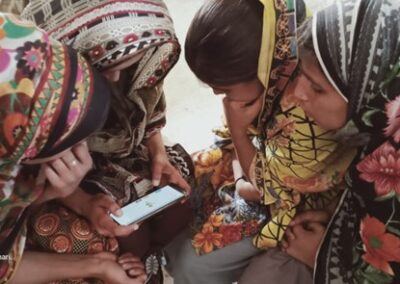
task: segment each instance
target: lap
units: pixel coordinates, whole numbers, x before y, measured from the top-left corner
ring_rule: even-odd
[[[277,248],[272,248],[252,259],[242,275],[238,284],[255,284],[270,283],[293,284],[302,284],[313,283],[312,272],[307,266],[288,255]]]
[[[252,238],[245,238],[238,242],[215,251],[211,253],[199,256],[196,254],[191,242],[190,236],[188,232],[184,232],[168,245],[165,250],[168,262],[167,268],[174,278],[175,284],[225,284],[230,284],[238,279],[252,257],[261,252],[257,249],[252,245]]]

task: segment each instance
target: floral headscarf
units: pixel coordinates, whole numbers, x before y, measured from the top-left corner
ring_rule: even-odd
[[[347,0],[335,4],[316,14],[313,20],[313,43],[315,52],[322,69],[330,82],[348,103],[348,118],[354,122],[360,132],[369,134],[369,144],[359,148],[358,154],[346,176],[346,190],[321,247],[316,266],[315,283],[400,283],[400,135],[399,117],[400,113],[400,43],[399,39],[400,25],[400,1],[366,0]]]
[[[33,159],[39,156],[50,156],[69,147],[83,139],[102,125],[101,118],[107,115],[110,95],[102,80],[95,80],[95,76],[86,60],[61,44],[48,38],[48,35],[31,23],[19,20],[14,15],[1,13],[0,18],[0,207],[0,253],[2,257],[0,265],[0,278],[2,283],[7,282],[12,276],[21,258],[25,245],[27,207],[43,192],[43,178],[26,172],[20,163],[26,159]],[[96,92],[96,100],[91,99],[94,92]],[[98,98],[102,103],[95,102]]]

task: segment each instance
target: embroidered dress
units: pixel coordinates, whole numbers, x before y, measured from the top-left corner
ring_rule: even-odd
[[[348,119],[354,123],[360,133],[367,135],[369,139],[367,144],[359,148],[357,156],[346,174],[346,189],[327,232],[319,252],[315,270],[315,283],[400,283],[400,195],[399,148],[400,80],[400,60],[399,23],[400,5],[399,1],[353,1],[347,0],[336,4],[316,14],[313,20],[313,38],[315,52],[323,71],[332,84],[348,103],[349,108]]]
[[[264,30],[258,71],[259,79],[266,88],[263,109],[259,116],[257,127],[249,131],[255,142],[258,152],[253,162],[250,177],[253,184],[261,193],[261,204],[244,201],[235,191],[233,175],[231,164],[233,154],[227,129],[216,131],[224,139],[213,148],[195,155],[196,179],[198,183],[197,211],[194,229],[193,246],[198,254],[209,253],[250,236],[255,236],[254,241],[255,246],[262,249],[276,247],[282,239],[288,225],[298,211],[323,208],[333,201],[341,194],[344,173],[355,155],[355,150],[340,143],[336,132],[323,130],[307,117],[302,109],[294,105],[293,100],[289,94],[282,98],[284,89],[297,66],[296,27],[307,15],[303,1],[261,1],[264,6]],[[306,187],[319,193],[299,194]],[[279,106],[273,110],[274,104]]]
[[[44,192],[44,174],[22,165],[22,161],[41,157],[48,157],[65,150],[85,138],[102,125],[102,115],[108,112],[109,100],[109,93],[107,88],[83,57],[73,52],[57,41],[49,39],[48,35],[36,27],[33,23],[20,20],[11,14],[0,13],[0,254],[2,258],[0,262],[0,283],[7,283],[15,273],[21,260],[26,245],[27,233],[27,218],[31,213],[31,205]],[[97,104],[92,95],[102,89],[102,94],[97,97],[102,103]],[[83,125],[85,130],[80,129]]]

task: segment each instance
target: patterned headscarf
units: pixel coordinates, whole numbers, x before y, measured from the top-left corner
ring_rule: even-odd
[[[25,244],[25,219],[27,208],[43,191],[43,178],[27,173],[21,165],[22,160],[51,156],[71,146],[85,138],[100,127],[108,112],[110,94],[102,80],[96,80],[88,62],[82,57],[58,42],[49,39],[47,34],[35,27],[32,23],[19,20],[13,15],[0,13],[0,201],[0,255],[7,255],[9,259],[1,259],[0,280],[7,282],[20,260]],[[91,97],[96,91],[96,101]]]
[[[175,34],[171,17],[163,1],[159,0],[110,0],[32,0],[24,10],[22,16],[35,21],[37,25],[49,32],[51,36],[75,48],[88,56],[91,62],[100,69],[104,69],[133,55],[143,53],[143,57],[133,68],[133,73],[130,87],[128,92],[114,96],[113,104],[114,114],[112,122],[89,141],[91,150],[115,157],[121,157],[129,155],[133,149],[142,143],[144,138],[149,137],[165,125],[165,100],[162,88],[162,80],[178,60],[180,51],[180,47]]]
[[[315,52],[323,71],[330,82],[348,103],[348,119],[353,121],[361,133],[369,134],[370,139],[367,145],[359,148],[359,153],[349,170],[346,179],[347,189],[327,233],[318,258],[315,283],[400,283],[400,134],[399,118],[400,114],[400,18],[400,2],[396,0],[345,0],[317,13],[313,20],[313,43]]]
[[[265,93],[263,109],[259,117],[259,124],[265,125],[270,118],[273,111],[273,105],[279,101],[286,86],[289,80],[297,66],[298,61],[297,42],[296,32],[298,24],[305,20],[307,13],[304,1],[300,0],[281,1],[259,0],[264,5],[263,24],[263,30],[258,68],[258,77],[260,81],[266,89]]]

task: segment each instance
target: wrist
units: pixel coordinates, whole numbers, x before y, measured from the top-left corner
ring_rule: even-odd
[[[231,127],[230,130],[232,137],[238,136],[236,137],[242,137],[246,136],[247,138],[248,127]]]
[[[150,156],[153,157],[157,156],[158,155],[166,155],[165,147],[162,140],[161,133],[159,132],[147,139],[146,145],[149,151]]]
[[[95,257],[93,255],[89,256],[86,256],[86,261],[85,259],[87,270],[90,276],[90,278],[104,279],[108,272],[108,266],[105,261],[101,258]]]

